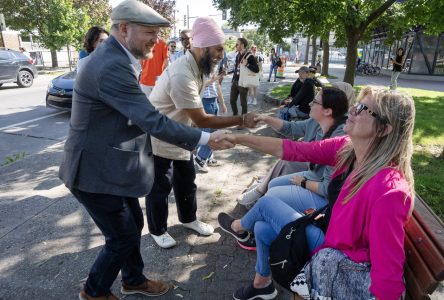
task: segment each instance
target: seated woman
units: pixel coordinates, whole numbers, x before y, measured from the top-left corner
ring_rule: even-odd
[[[303,141],[307,142],[342,135],[342,130],[345,119],[341,119],[341,114],[345,114],[347,111],[342,112],[345,107],[343,103],[337,106],[333,103],[327,104],[323,102],[323,108],[331,108],[331,114],[316,114],[316,119],[310,114],[311,118],[303,121],[295,121],[293,122],[285,121],[265,115],[258,115],[255,119],[265,123],[281,134],[292,139],[303,137]],[[279,160],[259,183],[253,186],[245,192],[238,198],[238,202],[248,208],[252,206],[255,202],[267,192],[270,181],[275,178],[280,176],[309,170],[310,164],[303,162],[292,162]],[[350,84],[343,82],[336,82],[331,85],[343,91],[347,97],[349,107],[355,103],[355,96],[353,88]],[[311,173],[304,176],[316,181],[322,181],[323,178],[331,177],[331,172],[322,177],[322,170],[318,170],[319,178],[312,178]],[[328,179],[319,190],[326,191],[329,181]],[[326,102],[331,102],[332,98],[330,95]],[[325,192],[321,192],[321,196],[325,196]],[[331,126],[334,122],[335,126]]]
[[[367,87],[361,91],[361,101],[349,110],[349,117],[343,131],[350,137],[339,137],[310,143],[247,135],[234,135],[227,138],[234,143],[239,143],[257,150],[288,160],[309,161],[313,163],[330,165],[336,168],[333,178],[346,174],[342,187],[337,190],[338,196],[333,208],[329,226],[325,235],[320,229],[312,225],[305,228],[309,250],[316,252],[305,269],[311,297],[329,299],[333,297],[337,299],[399,299],[405,288],[403,280],[403,266],[405,261],[404,244],[404,226],[412,211],[414,198],[413,176],[410,163],[413,149],[412,137],[415,113],[413,98],[407,95],[382,89]],[[257,242],[257,255],[256,274],[253,282],[249,287],[236,290],[234,299],[248,299],[261,294],[266,299],[271,299],[277,294],[272,282],[268,262],[269,246],[286,224],[301,217],[296,208],[276,198],[265,196],[241,219],[235,220],[225,213],[221,213],[218,218],[221,228],[239,240],[247,239],[250,231],[254,230]],[[329,193],[336,188],[329,186]]]
[[[77,73],[79,73],[81,69],[88,60],[88,56],[105,40],[108,38],[109,34],[106,30],[102,28],[97,26],[92,26],[88,31],[85,36],[84,43],[84,51],[82,48],[82,57],[79,57],[79,61],[78,59],[76,70],[77,68]]]

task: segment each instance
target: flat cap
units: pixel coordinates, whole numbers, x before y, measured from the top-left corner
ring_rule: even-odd
[[[298,70],[295,71],[295,73],[303,72],[307,72],[307,74],[310,70],[309,67],[305,66],[301,66]]]
[[[123,21],[134,23],[145,26],[166,27],[170,27],[170,22],[153,9],[141,2],[136,0],[126,0],[113,8],[111,15],[112,24],[117,24]]]

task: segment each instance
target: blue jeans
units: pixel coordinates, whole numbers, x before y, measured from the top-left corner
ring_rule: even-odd
[[[216,97],[212,98],[202,98],[202,101],[204,109],[207,114],[217,115],[219,110],[218,102]],[[208,159],[212,156],[212,151],[210,147],[206,145],[202,145],[197,148],[197,156],[198,158],[206,163]],[[214,131],[214,129],[206,128],[201,129],[206,132],[210,132],[210,133]]]
[[[90,271],[85,286],[85,290],[90,296],[97,297],[104,296],[108,294],[112,285],[121,270],[122,281],[129,285],[138,285],[144,282],[146,278],[143,274],[144,263],[140,251],[140,245],[141,233],[144,226],[143,215],[138,198],[134,198],[111,195],[89,193],[74,189],[70,191],[75,197],[85,208],[101,231],[105,238],[105,243],[98,255]]]
[[[250,231],[254,231],[256,240],[256,247],[257,255],[255,271],[259,274],[265,277],[271,274],[269,263],[269,249],[271,244],[276,238],[283,227],[287,224],[301,217],[300,211],[303,211],[314,206],[311,202],[306,204],[303,198],[296,199],[292,203],[288,204],[278,198],[267,194],[261,198],[253,207],[241,220],[242,227]],[[324,242],[324,233],[316,226],[310,225],[306,227],[306,234],[309,250],[312,251]],[[315,208],[320,208],[324,205]]]
[[[270,81],[273,71],[274,73],[274,80],[276,80],[277,67],[278,69],[277,65],[270,65],[269,77],[268,80]]]

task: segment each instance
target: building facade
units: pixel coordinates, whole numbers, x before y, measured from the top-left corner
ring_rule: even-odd
[[[368,63],[382,68],[391,70],[392,66],[390,62],[390,58],[396,58],[396,50],[400,47],[404,48],[406,55],[402,71],[403,73],[408,74],[436,76],[444,76],[444,33],[438,36],[430,36],[425,34],[421,31],[413,31],[406,34],[400,39],[391,44],[387,44],[385,34],[375,35],[371,42],[363,46],[361,62]]]

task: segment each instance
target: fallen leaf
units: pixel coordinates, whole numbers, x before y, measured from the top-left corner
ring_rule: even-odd
[[[202,276],[202,280],[207,280],[211,278],[214,274],[214,272],[212,272],[207,275],[203,277]]]

